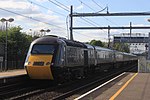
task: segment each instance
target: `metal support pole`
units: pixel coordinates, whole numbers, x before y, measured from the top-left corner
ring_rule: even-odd
[[[8,31],[7,26],[8,28],[8,22],[6,20],[6,38],[5,51],[5,67],[4,69],[6,72],[7,68],[7,39]]]
[[[110,48],[110,26],[108,24],[108,48]]]
[[[148,41],[149,39],[148,46],[148,60],[150,60],[150,32],[149,34],[149,38]]]
[[[131,39],[132,29],[132,22],[130,22],[130,38],[129,42],[131,43]]]
[[[74,41],[73,40],[73,30],[72,32],[73,28],[72,29],[73,26],[73,15],[72,17],[73,11],[73,6],[71,6],[70,19],[70,40]]]
[[[8,61],[7,58],[7,44],[8,40],[7,42],[8,38],[7,40],[8,32],[8,22],[13,22],[15,20],[13,18],[9,18],[9,19],[2,18],[1,21],[2,22],[6,22],[6,36],[5,40],[6,38],[5,51],[5,66],[4,70],[6,71],[8,69],[7,62]]]

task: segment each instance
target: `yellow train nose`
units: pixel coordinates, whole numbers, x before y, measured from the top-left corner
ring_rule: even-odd
[[[27,69],[26,69],[30,78],[33,79],[49,79],[53,80],[53,76],[52,74],[51,67],[53,55],[30,55],[29,59],[28,60],[28,64],[26,66]]]

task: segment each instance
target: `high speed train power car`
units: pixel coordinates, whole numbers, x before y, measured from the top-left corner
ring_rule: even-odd
[[[81,42],[73,41],[58,37],[54,36],[44,36],[33,41],[30,46],[26,59],[25,63],[25,67],[28,75],[31,79],[47,79],[51,80],[64,79],[69,79],[75,77],[82,77],[93,72],[93,71],[100,70],[102,71],[107,70],[129,64],[132,65],[137,61],[137,57],[134,55],[127,53],[120,52],[113,50],[109,49],[82,43]]]

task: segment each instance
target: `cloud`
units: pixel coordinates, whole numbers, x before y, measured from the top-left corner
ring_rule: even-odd
[[[83,9],[83,5],[81,5],[76,8],[78,10],[79,10]]]
[[[46,34],[53,35],[57,35],[63,37],[67,37],[66,22],[66,18],[65,18],[61,16],[55,15],[55,13],[53,11],[44,9],[41,9],[41,7],[35,5],[29,2],[26,1],[28,0],[0,0],[0,8],[6,9],[10,11],[12,11],[16,13],[22,14],[22,15],[30,17],[31,18],[26,18],[19,15],[14,14],[4,11],[0,10],[0,18],[2,17],[9,18],[11,17],[15,19],[16,20],[12,23],[10,24],[13,24],[17,26],[21,26],[23,29],[23,31],[29,31],[31,28],[34,33],[34,31],[38,32],[42,29],[49,29],[52,31]],[[77,31],[73,32],[74,36],[74,39],[79,41],[86,42],[84,41],[89,41],[93,39],[105,41],[107,41],[107,36],[108,38],[107,31],[107,30],[85,30],[81,31]],[[46,2],[45,0],[35,0],[42,3],[40,4],[41,6],[44,1]],[[111,30],[111,34],[116,33],[117,33],[117,30]],[[83,6],[81,5],[76,8],[77,9],[79,10],[83,8]],[[32,20],[32,18],[37,20],[42,21],[42,22],[40,22]],[[45,22],[51,24],[51,25],[46,24],[42,23],[43,22]],[[63,10],[58,10],[58,12],[61,11]],[[62,11],[61,13],[63,13]]]
[[[15,21],[13,23],[18,26],[20,26],[26,31],[30,29],[34,30],[35,31],[39,31],[41,29],[47,29],[47,28],[51,30],[55,35],[58,33],[64,33],[65,35],[66,31],[66,27],[65,20],[63,20],[58,16],[53,14],[53,12],[49,10],[47,11],[46,9],[45,11],[40,9],[41,8],[37,6],[28,2],[25,0],[0,0],[0,8],[2,8],[10,11],[16,13],[23,15],[24,16],[22,16],[5,11],[1,10],[0,13],[0,18],[4,17],[6,18],[10,18],[10,17],[15,19]],[[42,23],[43,22],[45,22],[51,24],[51,25],[46,24]],[[43,2],[46,0],[39,0],[37,1]],[[32,20],[32,18],[36,20],[39,20],[37,21]],[[31,18],[22,17],[25,16],[29,17]],[[62,29],[60,28],[59,27],[62,27]],[[42,21],[41,22],[37,22],[40,21]],[[58,27],[54,27],[57,26],[59,26]],[[59,35],[61,34],[57,34]]]
[[[75,31],[74,30],[73,35],[76,41],[77,40],[82,42],[86,42],[84,41],[88,42],[94,39],[103,41],[107,40],[105,38],[107,35],[107,31],[103,30],[84,30],[82,31]]]
[[[16,0],[15,1],[14,3],[14,0],[3,0],[5,1],[0,1],[0,7],[3,8],[11,9],[9,8],[14,9],[26,9],[28,5],[28,3],[22,1]]]
[[[38,2],[46,2],[48,0],[35,0]]]
[[[6,1],[0,1],[0,8],[7,9],[7,10],[11,10],[11,11],[23,14],[30,14],[31,12],[34,13],[39,13],[39,8],[38,7],[33,5],[28,2],[26,2],[18,0],[6,0],[8,1],[4,0]]]

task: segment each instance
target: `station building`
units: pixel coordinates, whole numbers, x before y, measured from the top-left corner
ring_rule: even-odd
[[[149,39],[148,34],[140,33],[131,33],[133,34],[127,33],[122,33],[118,35],[114,35],[114,40],[113,38],[115,44],[116,43],[127,43],[128,44],[130,49],[130,53],[136,54],[140,54],[145,53],[148,49],[148,37]]]

